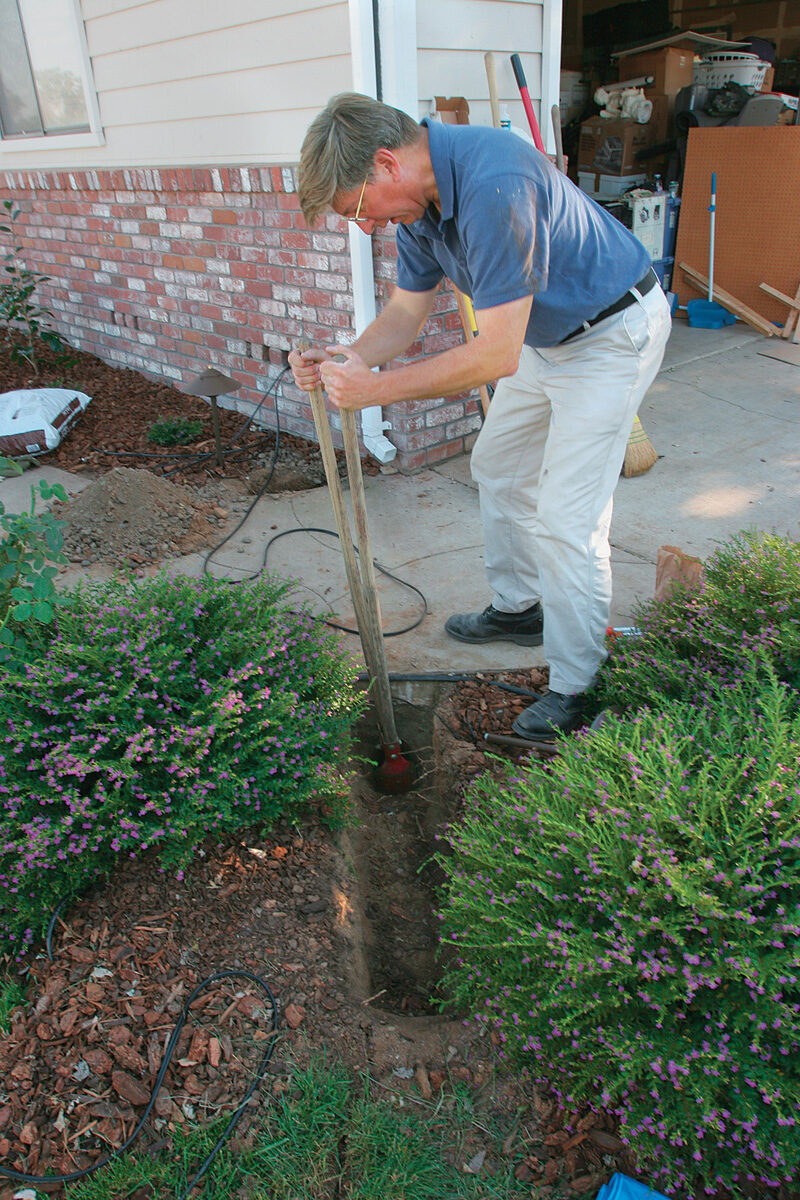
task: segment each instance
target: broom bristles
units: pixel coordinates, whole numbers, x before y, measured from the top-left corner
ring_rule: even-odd
[[[658,455],[647,435],[638,416],[634,420],[633,427],[628,440],[622,471],[622,475],[627,478],[639,476],[647,472],[658,459]]]

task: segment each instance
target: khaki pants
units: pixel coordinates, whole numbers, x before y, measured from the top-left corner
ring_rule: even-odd
[[[538,350],[524,346],[517,373],[499,383],[472,454],[471,473],[478,484],[485,543],[485,564],[495,609],[517,613],[541,598],[544,616],[544,651],[550,666],[550,689],[570,695],[587,689],[605,656],[605,636],[611,601],[609,530],[615,486],[619,478],[634,417],[661,364],[670,329],[669,305],[659,286],[626,308],[564,344]]]

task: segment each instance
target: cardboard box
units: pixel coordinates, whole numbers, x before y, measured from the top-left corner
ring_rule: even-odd
[[[648,124],[654,128],[655,135],[653,140],[654,144],[666,141],[674,132],[674,98],[655,94],[649,88],[645,93],[647,97],[653,103],[653,112]]]
[[[657,140],[658,128],[652,121],[644,125],[628,119],[604,118],[598,116],[581,123],[578,156],[578,169],[596,174],[624,176],[647,173],[647,168],[635,159],[637,152],[654,144]]]
[[[649,75],[654,77],[654,83],[644,90],[648,98],[653,94],[659,94],[674,98],[683,87],[691,85],[693,75],[694,53],[691,49],[673,46],[666,46],[661,48],[627,55],[619,59],[620,80]]]
[[[463,96],[453,97],[447,97],[435,96],[436,111],[439,115],[442,123],[463,124],[469,124],[469,106],[467,101]]]
[[[578,174],[578,185],[580,189],[590,196],[597,196],[610,197],[619,196],[632,187],[637,187],[645,183],[647,178],[646,174],[638,174],[622,176],[606,175],[598,173],[580,170]]]

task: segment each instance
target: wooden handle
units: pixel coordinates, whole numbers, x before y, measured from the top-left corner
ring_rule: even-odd
[[[562,140],[562,133],[560,117],[560,110],[558,105],[554,104],[551,110],[551,115],[553,126],[555,140],[556,154],[556,162],[557,168],[560,172],[565,173],[565,163]]]
[[[367,519],[365,494],[354,414],[352,410],[341,410],[342,428],[356,529],[366,630],[362,632],[362,643],[365,631],[369,640],[372,661],[370,671],[375,690],[374,699],[385,744],[393,745],[398,742],[385,650],[370,538]]]
[[[366,624],[363,595],[349,521],[346,511],[330,428],[321,386],[309,392],[310,401],[324,468],[342,550],[348,583],[368,670],[372,673],[372,657],[371,648],[363,634]],[[301,339],[297,344],[297,351],[302,354],[311,347],[307,340]]]
[[[477,325],[471,300],[451,282],[457,303],[465,339],[469,341],[477,332]],[[487,385],[483,384],[478,387],[484,419],[487,416],[491,398]]]
[[[492,123],[495,128],[500,128],[501,122],[495,59],[493,51],[487,51],[484,56],[488,85],[492,116]]]

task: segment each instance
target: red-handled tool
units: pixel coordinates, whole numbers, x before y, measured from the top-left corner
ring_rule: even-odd
[[[519,54],[513,53],[510,59],[523,104],[525,109],[535,146],[540,152],[544,153],[545,149],[529,93],[525,75],[521,62]]]

